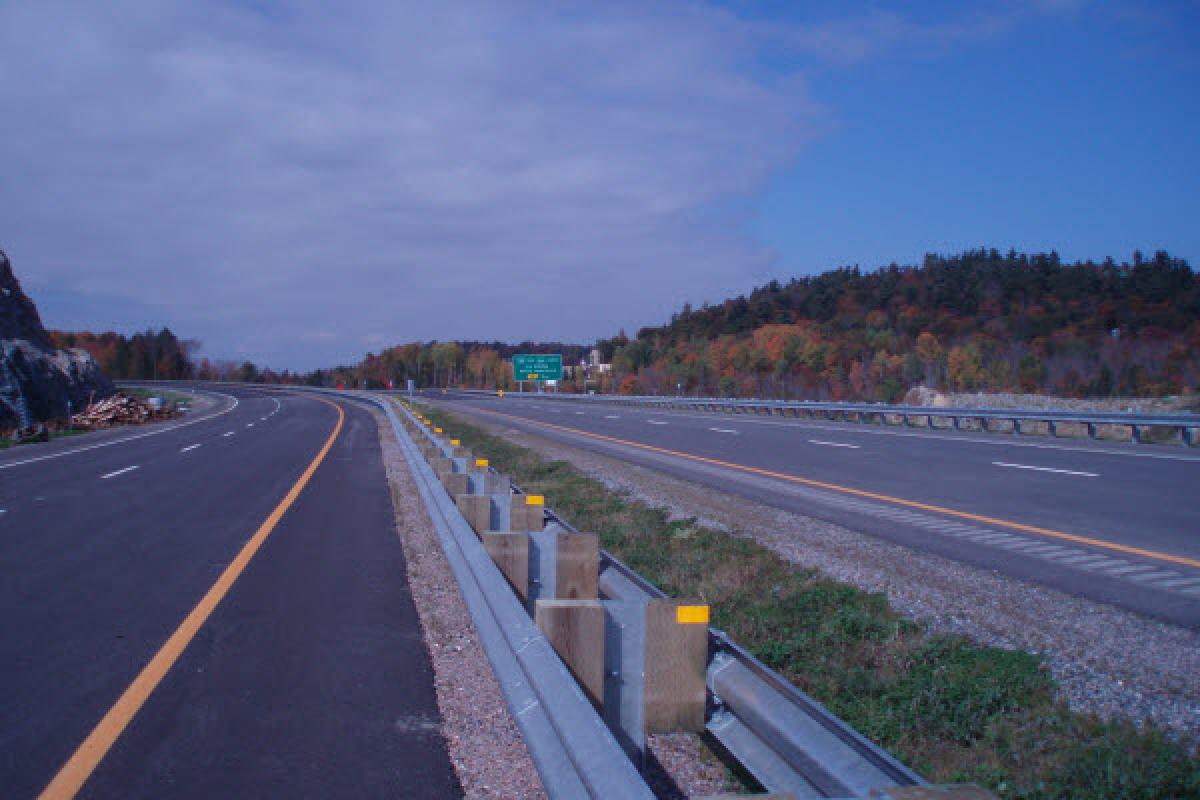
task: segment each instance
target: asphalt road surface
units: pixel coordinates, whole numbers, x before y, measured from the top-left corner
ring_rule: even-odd
[[[425,397],[449,409],[482,416],[797,513],[838,523],[882,538],[1135,611],[1190,628],[1200,629],[1200,452],[1185,448],[976,433],[917,431],[860,425],[643,408],[508,394],[505,398],[429,393]]]
[[[408,587],[373,418],[358,404],[295,394],[215,388],[185,421],[84,436],[0,452],[0,780],[4,797],[33,797],[50,785],[62,797],[81,784],[83,797],[445,797],[459,794],[440,732],[431,672]]]

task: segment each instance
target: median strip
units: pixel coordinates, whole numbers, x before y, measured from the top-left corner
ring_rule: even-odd
[[[1151,726],[1141,731],[1126,722],[1106,722],[1065,708],[1038,655],[973,645],[958,636],[933,636],[889,607],[884,595],[864,592],[789,563],[746,537],[726,535],[690,519],[672,519],[665,509],[653,508],[611,490],[563,461],[545,461],[532,452],[437,410],[429,414],[475,452],[537,494],[580,529],[597,531],[604,547],[671,595],[697,597],[712,607],[713,622],[839,716],[931,778],[981,782],[997,789],[1006,797],[1034,796],[1059,797],[1192,796],[1199,780],[1194,754]]]

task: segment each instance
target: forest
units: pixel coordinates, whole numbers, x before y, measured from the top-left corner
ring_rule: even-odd
[[[157,332],[150,330],[128,336],[113,332],[100,333],[48,331],[51,341],[59,349],[80,348],[87,350],[96,360],[101,369],[111,380],[183,380],[197,377],[192,355],[199,345],[195,341],[178,339],[169,329],[163,328]]]
[[[853,266],[761,286],[745,295],[696,309],[685,304],[664,326],[642,328],[632,339],[622,332],[594,344],[613,371],[593,374],[578,370],[564,382],[563,391],[617,391],[628,394],[689,394],[798,399],[897,402],[912,386],[923,385],[947,391],[994,391],[1042,393],[1068,397],[1153,396],[1192,393],[1200,389],[1200,279],[1187,262],[1160,251],[1149,259],[1135,252],[1129,262],[1062,262],[1056,252],[1031,254],[982,249],[951,256],[927,255],[921,265],[891,265],[867,272]],[[111,377],[222,380],[370,388],[403,387],[409,378],[422,387],[512,388],[511,357],[514,353],[562,353],[566,366],[580,365],[593,347],[579,344],[454,341],[411,342],[366,355],[358,364],[304,373],[279,372],[250,363],[191,361],[198,343],[179,340],[166,329],[132,335],[52,332],[57,346],[88,348]]]
[[[920,267],[892,265],[867,273],[853,267],[766,285],[720,304],[695,309],[685,306],[666,325],[641,329],[633,340],[621,335],[597,344],[611,358],[620,391],[628,393],[691,393],[711,395],[896,402],[915,384],[951,391],[1018,391],[1072,397],[1126,395],[1153,396],[1194,392],[1200,385],[1200,281],[1187,262],[1160,251],[1149,260],[1136,252],[1129,263],[1062,262],[1056,253],[1034,255],[983,249],[952,256],[927,255]]]

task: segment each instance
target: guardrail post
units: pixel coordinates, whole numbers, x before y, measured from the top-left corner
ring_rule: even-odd
[[[605,614],[603,604],[597,599],[538,599],[535,610],[535,623],[582,687],[595,707],[603,706],[605,681]]]
[[[646,733],[699,732],[705,730],[706,670],[708,656],[708,606],[667,598],[604,600],[605,624],[603,714],[609,727],[638,766],[643,765]]]
[[[530,585],[529,602],[531,609],[539,599],[594,599],[598,598],[599,540],[595,534],[569,532],[553,524],[550,529],[530,533],[529,570]]]
[[[492,525],[493,512],[491,495],[477,494],[462,494],[455,497],[456,504],[462,514],[477,535],[481,534],[495,528]]]
[[[1134,424],[1129,426],[1130,429],[1131,441],[1135,443],[1142,443],[1143,439],[1143,434],[1140,426]]]
[[[530,538],[528,533],[518,532],[486,530],[480,533],[481,539],[488,553],[524,603],[528,601],[530,593]]]
[[[706,605],[668,599],[654,599],[647,604],[645,643],[645,725],[647,733],[686,732],[703,732],[705,723],[706,680],[709,610]]]

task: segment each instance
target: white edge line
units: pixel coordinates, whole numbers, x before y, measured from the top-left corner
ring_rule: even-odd
[[[235,410],[239,403],[238,398],[231,395],[215,392],[207,393],[233,400],[233,405],[226,409],[215,414],[192,420],[168,427],[129,436],[119,439],[28,459],[21,461],[0,464],[0,470],[70,455],[123,443],[180,429],[187,426],[214,419]]]
[[[1045,467],[994,461],[993,465],[1001,467],[1028,470],[1087,477],[1101,477],[1096,473],[1069,470]]]
[[[139,465],[133,465],[101,476],[101,479],[108,479],[135,470],[139,469]]]

